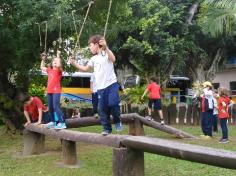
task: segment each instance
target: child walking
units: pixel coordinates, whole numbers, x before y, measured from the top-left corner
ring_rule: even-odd
[[[62,70],[62,66],[60,57],[60,53],[58,50],[56,58],[55,56],[50,67],[45,67],[45,61],[46,57],[47,57],[45,53],[42,53],[41,56],[42,61],[41,62],[41,70],[45,72],[47,72],[48,76],[47,89],[48,105],[51,119],[52,121],[47,124],[47,127],[50,128],[61,129],[65,129],[66,127],[65,122],[65,118],[60,108],[61,86]]]
[[[222,130],[222,137],[219,142],[222,143],[229,143],[228,136],[227,119],[231,116],[229,116],[228,108],[231,100],[230,99],[228,96],[228,92],[227,89],[223,88],[219,88],[219,97],[220,95],[218,102],[218,109],[219,113],[218,116],[220,121],[220,125]]]
[[[159,115],[161,120],[161,124],[164,125],[164,120],[163,116],[161,100],[160,91],[161,91],[160,87],[157,83],[157,79],[154,77],[153,76],[150,80],[150,83],[145,90],[141,98],[142,100],[146,94],[149,93],[148,111],[148,120],[151,120],[152,107],[154,104],[154,110],[158,110]]]
[[[93,68],[94,72],[96,87],[97,85],[98,101],[98,106],[99,114],[101,122],[103,129],[102,135],[107,135],[111,133],[112,129],[110,121],[110,113],[113,117],[116,131],[122,131],[122,126],[120,118],[120,109],[119,102],[120,104],[119,89],[119,85],[117,81],[117,78],[114,71],[114,63],[116,59],[112,51],[108,47],[106,41],[104,37],[100,35],[95,35],[90,37],[88,41],[90,51],[94,56],[91,58],[86,66],[83,66],[76,63],[74,59],[70,59],[69,62],[78,69],[82,71],[87,71]]]

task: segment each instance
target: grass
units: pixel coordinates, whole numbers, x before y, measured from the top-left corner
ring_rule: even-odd
[[[46,154],[42,155],[22,158],[23,157],[17,157],[22,150],[23,144],[22,135],[18,134],[12,137],[5,134],[0,134],[0,176],[71,176],[75,175],[86,176],[112,176],[112,148],[97,145],[93,145],[82,143],[77,143],[77,157],[80,163],[80,167],[75,169],[71,169],[58,167],[58,163],[62,160],[61,154],[60,141],[57,139],[53,139],[49,137],[46,137]],[[207,165],[185,161],[167,157],[146,153],[145,154],[145,176],[213,176],[217,175],[226,176],[236,176],[236,170],[225,169]],[[220,132],[214,135],[214,139],[206,141],[202,140],[187,140],[177,139],[170,135],[148,127],[145,128],[145,132],[147,136],[155,137],[199,145],[229,150],[236,151],[236,128],[230,125],[229,130],[230,143],[224,144],[219,144],[218,141],[221,136]],[[175,126],[178,128],[197,136],[201,134],[200,126]],[[100,125],[92,127],[80,128],[79,131],[100,133],[101,129]],[[122,134],[127,134],[127,127],[126,127]],[[0,131],[2,131],[2,127],[0,127]]]

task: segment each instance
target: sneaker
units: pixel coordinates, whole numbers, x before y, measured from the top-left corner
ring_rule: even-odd
[[[115,130],[118,132],[122,131],[122,123],[120,122],[121,123],[116,123],[115,126]]]
[[[161,125],[164,125],[165,124],[163,118],[161,121]]]
[[[107,131],[109,130],[104,130],[101,134],[104,136],[106,136],[110,134],[112,132]]]
[[[52,129],[56,126],[56,123],[54,122],[50,122],[46,124],[47,128]]]
[[[151,116],[146,116],[145,118],[149,121],[153,120],[152,119]]]
[[[202,139],[208,140],[212,139],[212,136],[204,135],[206,136]]]
[[[221,143],[228,143],[230,141],[227,139],[222,139],[218,142]]]
[[[56,129],[65,129],[66,127],[65,123],[59,123],[53,128]]]
[[[93,117],[98,118],[99,117],[98,113],[95,113],[93,116]]]

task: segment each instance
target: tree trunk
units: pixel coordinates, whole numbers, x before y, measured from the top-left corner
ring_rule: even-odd
[[[199,2],[197,1],[195,1],[191,6],[188,12],[188,18],[187,16],[186,22],[188,25],[192,25],[192,21],[195,14],[196,13],[199,6]]]

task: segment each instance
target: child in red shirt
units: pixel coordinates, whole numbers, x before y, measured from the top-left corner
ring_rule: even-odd
[[[146,94],[149,93],[148,111],[148,116],[150,116],[151,116],[152,109],[152,105],[154,105],[154,110],[158,110],[159,115],[161,119],[161,124],[164,125],[164,120],[162,110],[161,98],[160,94],[161,90],[159,85],[157,83],[157,79],[154,77],[153,76],[150,80],[151,82],[147,87],[144,92],[141,98],[142,100]],[[149,117],[148,120],[151,120],[151,118]]]
[[[219,97],[220,95],[218,102],[218,118],[219,118],[222,131],[222,135],[223,135],[219,142],[222,143],[229,143],[228,136],[227,119],[231,116],[229,116],[228,108],[231,101],[229,97],[228,98],[228,93],[227,89],[223,88],[219,88]]]
[[[47,124],[48,128],[62,129],[66,128],[65,122],[65,118],[60,108],[61,86],[62,70],[62,66],[60,57],[60,53],[58,50],[57,55],[54,59],[53,59],[51,67],[45,67],[45,62],[44,62],[46,58],[47,57],[45,53],[42,53],[41,56],[42,61],[41,64],[41,70],[45,72],[47,72],[48,76],[47,89],[48,103],[50,115],[52,120],[51,122]]]
[[[25,95],[22,100],[22,102],[24,105],[24,114],[27,120],[27,122],[23,125],[26,126],[33,122],[33,123],[35,122],[36,124],[47,123],[49,122],[48,109],[45,105],[44,106],[42,102],[39,97],[34,97],[27,95]]]

